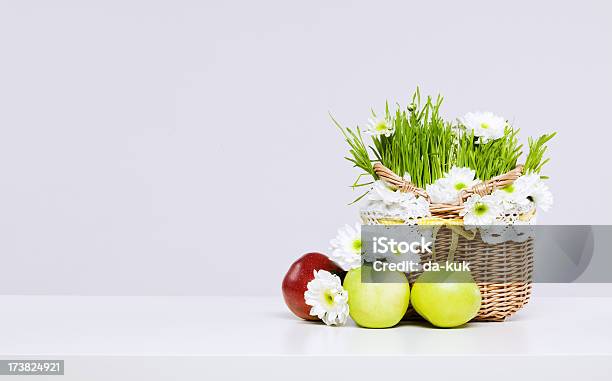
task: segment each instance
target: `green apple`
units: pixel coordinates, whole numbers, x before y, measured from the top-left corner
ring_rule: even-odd
[[[387,328],[396,325],[403,317],[409,305],[410,299],[410,289],[408,281],[404,273],[396,271],[374,271],[371,265],[363,265],[362,267],[350,270],[345,278],[343,286],[348,293],[349,316],[359,325],[368,328]]]
[[[481,294],[470,272],[464,271],[451,271],[442,270],[438,271],[426,271],[418,277],[413,285],[411,295],[411,303],[416,312],[435,326],[446,328],[461,326],[475,317],[481,306]]]

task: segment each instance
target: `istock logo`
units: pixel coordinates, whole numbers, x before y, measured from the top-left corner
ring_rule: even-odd
[[[612,283],[612,256],[609,251],[612,246],[612,225],[477,225],[471,226],[407,225],[362,225],[361,230],[362,265],[373,265],[377,260],[376,270],[389,263],[384,269],[410,273],[415,277],[427,270],[426,266],[430,261],[434,272],[436,267],[432,263],[468,263],[470,272],[477,283],[587,283]],[[402,262],[410,263],[411,267],[393,268]],[[464,268],[458,269],[454,266],[450,271],[468,271]],[[412,263],[421,265],[417,271]],[[372,270],[373,275],[382,273]],[[495,266],[495,271],[491,271],[490,266]]]
[[[409,253],[418,254],[432,253],[432,241],[426,241],[425,237],[421,236],[420,241],[414,241],[410,242],[406,241],[396,241],[395,239],[386,237],[373,237],[373,254],[385,254],[389,253],[398,254],[405,254]]]

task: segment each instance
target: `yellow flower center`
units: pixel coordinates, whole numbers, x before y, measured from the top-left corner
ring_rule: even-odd
[[[324,296],[325,301],[329,306],[333,305],[334,301],[334,297],[330,291],[328,290],[329,291],[325,291]]]
[[[375,127],[376,130],[379,131],[386,131],[387,129],[387,125],[385,121],[380,121]]]
[[[462,182],[459,182],[455,184],[455,189],[457,190],[461,190],[465,188],[466,188],[466,184]]]
[[[477,202],[474,209],[474,213],[478,216],[481,216],[485,214],[488,210],[489,209],[487,205],[481,202]]]

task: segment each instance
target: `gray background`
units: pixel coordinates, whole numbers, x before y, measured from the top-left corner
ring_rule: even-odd
[[[0,215],[1,293],[276,295],[287,266],[304,251],[325,250],[340,224],[357,222],[356,208],[345,205],[356,195],[348,187],[357,173],[343,159],[346,147],[326,114],[329,110],[345,125],[364,124],[372,107],[381,110],[385,100],[405,104],[419,83],[424,93],[445,94],[444,115],[451,119],[478,108],[502,114],[523,130],[523,136],[559,131],[551,146],[552,161],[545,170],[557,200],[554,209],[538,221],[553,224],[611,224],[610,188],[609,109],[612,102],[612,27],[609,1],[496,1],[346,2],[229,1],[223,2],[169,1],[0,1]]]

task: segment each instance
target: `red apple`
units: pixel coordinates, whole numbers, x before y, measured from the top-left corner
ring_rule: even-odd
[[[315,316],[309,314],[311,307],[305,303],[304,294],[307,288],[307,284],[314,278],[313,270],[325,270],[337,275],[342,279],[346,273],[341,268],[326,256],[320,253],[307,253],[294,262],[289,269],[282,282],[282,290],[285,302],[290,310],[297,316],[306,320],[320,320]]]

